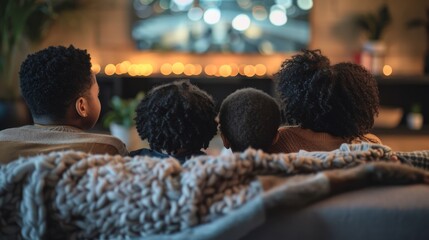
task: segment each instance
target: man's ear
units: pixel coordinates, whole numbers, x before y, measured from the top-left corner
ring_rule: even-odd
[[[273,145],[278,142],[278,141],[280,137],[279,131],[277,129],[275,137],[273,138],[272,145]]]
[[[228,149],[230,148],[230,144],[229,140],[225,137],[223,133],[222,132],[220,133],[221,137],[224,147]]]
[[[83,117],[87,117],[88,115],[88,105],[86,99],[82,97],[80,97],[76,100],[75,104],[76,112],[77,112],[79,116]]]

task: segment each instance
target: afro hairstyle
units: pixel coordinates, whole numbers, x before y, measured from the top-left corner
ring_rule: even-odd
[[[203,148],[207,148],[211,139],[213,138],[217,131],[217,125],[215,120],[216,114],[215,105],[211,96],[191,83],[187,80],[183,80],[158,86],[152,89],[139,104],[136,110],[136,126],[141,139],[147,139],[150,145],[151,149],[158,151],[165,151],[169,154],[175,154],[178,150],[197,151]]]
[[[259,90],[251,88],[244,88],[234,92],[224,99],[220,107],[219,116],[220,130],[229,142],[233,151],[243,151],[249,147],[266,151],[271,145],[277,133],[281,120],[280,108],[276,101],[269,95]]]
[[[348,63],[341,63],[331,66],[328,58],[321,54],[320,50],[303,50],[302,53],[295,55],[290,59],[283,62],[280,70],[275,75],[277,82],[277,89],[282,102],[282,106],[283,118],[286,124],[293,125],[299,125],[304,128],[319,132],[326,132],[346,139],[361,138],[373,127],[374,121],[374,117],[378,114],[379,102],[379,94],[376,80],[368,71],[358,64]]]
[[[20,86],[22,94],[33,116],[48,116],[55,119],[63,119],[69,106],[79,97],[86,93],[91,87],[93,83],[91,76],[91,67],[90,56],[86,50],[77,49],[72,44],[68,47],[60,46],[54,47],[52,46],[28,56],[21,65],[20,72]]]

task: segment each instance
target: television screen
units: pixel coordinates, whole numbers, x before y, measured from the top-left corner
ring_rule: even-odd
[[[294,51],[306,48],[309,42],[310,34],[308,17],[313,5],[313,0],[269,0],[263,1],[241,0],[133,0],[132,5],[133,19],[132,36],[136,43],[138,49],[149,51],[178,51],[196,53],[222,52],[227,53],[253,53],[268,54]]]

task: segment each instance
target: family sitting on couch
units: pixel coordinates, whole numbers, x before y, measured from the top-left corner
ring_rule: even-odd
[[[0,217],[0,236],[11,236],[18,234],[25,238],[38,238],[57,230],[58,238],[64,237],[64,229],[76,233],[77,238],[104,238],[147,237],[173,233],[211,221],[249,202],[256,204],[256,197],[284,180],[261,180],[255,185],[258,176],[262,174],[287,176],[333,169],[349,168],[373,161],[385,161],[387,165],[372,164],[370,168],[363,167],[347,172],[345,179],[338,180],[342,172],[327,172],[310,178],[304,183],[311,184],[312,192],[304,187],[299,197],[310,196],[313,201],[333,192],[338,192],[372,183],[429,183],[429,174],[420,169],[429,169],[429,151],[409,152],[396,152],[383,145],[378,137],[370,133],[379,107],[377,83],[374,77],[360,65],[349,63],[332,64],[319,50],[305,50],[284,62],[275,76],[280,99],[275,99],[262,91],[251,88],[239,89],[224,99],[217,114],[212,96],[186,80],[179,81],[154,87],[137,106],[136,126],[140,137],[148,140],[151,149],[141,149],[129,152],[121,141],[112,136],[84,132],[94,126],[100,115],[99,90],[95,74],[91,72],[90,56],[87,51],[72,47],[57,46],[45,49],[28,56],[20,68],[21,92],[33,116],[34,124],[0,131],[0,209],[4,217]],[[208,156],[204,151],[219,130],[225,148],[230,148],[233,153],[223,156]],[[231,227],[219,224],[215,226],[226,231],[227,235],[208,235],[195,229],[195,239],[235,238],[244,234],[231,233]],[[290,200],[285,196],[271,193],[266,196],[272,206]],[[54,209],[42,207],[49,197],[56,198]],[[244,213],[257,224],[258,218],[254,208]],[[22,216],[27,208],[37,212],[37,205],[45,210],[28,216]],[[9,197],[22,188],[29,189],[21,196]],[[21,201],[20,215],[10,210]],[[295,185],[289,181],[284,191],[291,192]],[[23,200],[27,196],[32,201],[39,198],[38,203],[28,204]],[[182,239],[193,239],[189,232]],[[79,187],[81,177],[86,185]],[[108,212],[104,211],[106,206],[113,206]],[[56,192],[44,196],[44,191]],[[135,205],[121,205],[134,201]],[[42,187],[36,184],[43,179]],[[46,212],[55,212],[51,217]]]
[[[219,123],[215,122],[216,114],[214,100],[205,92],[187,81],[176,82],[156,87],[150,91],[137,108],[136,122],[138,131],[142,139],[148,139],[151,149],[143,149],[132,152],[130,156],[147,155],[163,158],[172,156],[182,161],[193,156],[204,154],[201,150],[207,148],[211,139],[216,135],[216,128],[218,124],[225,147],[231,147],[233,151],[242,151],[249,147],[260,149],[270,153],[287,153],[301,150],[314,151],[328,151],[336,149],[343,143],[358,143],[362,142],[381,143],[380,139],[370,133],[379,105],[377,83],[373,76],[360,65],[348,63],[340,63],[331,66],[329,60],[318,51],[306,50],[283,63],[280,71],[276,74],[281,101],[281,111],[275,99],[255,89],[240,89],[224,100],[219,113]],[[83,132],[93,127],[97,121],[100,113],[99,89],[95,74],[91,72],[90,56],[85,50],[60,46],[51,47],[30,55],[22,64],[20,72],[21,91],[34,119],[34,125],[0,131],[1,151],[0,163],[7,163],[19,157],[67,149],[72,149],[95,154],[128,155],[123,143],[111,136]],[[281,122],[287,125],[279,128]]]

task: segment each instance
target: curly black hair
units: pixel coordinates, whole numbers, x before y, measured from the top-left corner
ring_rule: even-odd
[[[282,102],[283,117],[286,124],[297,124],[304,128],[319,132],[326,132],[346,139],[361,138],[373,127],[374,121],[374,117],[378,114],[379,102],[379,94],[376,80],[371,74],[360,65],[351,63],[341,63],[331,66],[328,58],[321,54],[321,50],[303,50],[301,54],[294,55],[292,58],[283,62],[280,70],[275,75],[277,82],[277,89]]]
[[[72,44],[68,47],[60,46],[54,47],[52,46],[28,56],[21,65],[20,72],[20,86],[22,95],[26,102],[33,116],[48,116],[54,119],[63,119],[70,104],[89,90],[93,83],[91,79],[91,65],[90,56],[86,50],[77,49]]]
[[[189,151],[197,151],[203,148],[207,148],[211,139],[213,138],[217,131],[217,125],[215,120],[216,114],[215,105],[211,96],[186,80],[170,83],[159,86],[152,89],[139,104],[136,110],[136,126],[141,139],[148,139],[151,149],[158,151],[165,151],[169,154],[175,154],[178,150],[183,149]]]
[[[236,91],[223,100],[220,109],[219,114],[220,130],[228,140],[233,151],[244,151],[246,148],[251,147],[267,151],[276,135],[281,119],[280,108],[276,101],[269,95],[259,90],[251,88],[245,88]]]

